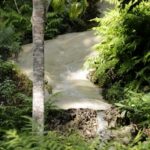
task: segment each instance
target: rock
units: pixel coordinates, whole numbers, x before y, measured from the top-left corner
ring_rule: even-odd
[[[144,134],[148,137],[150,137],[150,128],[146,128],[148,129],[144,129]]]
[[[52,130],[56,130],[65,133],[63,132],[67,132],[69,130],[73,130],[77,131],[83,136],[86,138],[93,138],[97,136],[97,112],[95,110],[87,109],[69,109],[67,110],[53,110],[53,112],[49,112],[49,125],[48,129]]]
[[[119,143],[128,144],[132,140],[133,136],[134,133],[134,136],[137,131],[137,129],[136,125],[133,124],[121,127],[118,127],[118,126],[125,116],[125,112],[121,112],[118,108],[112,107],[111,108],[107,110],[104,112],[100,114],[101,116],[99,118],[99,134],[100,140],[103,142],[112,141],[118,141]]]
[[[108,128],[113,128],[117,127],[118,123],[120,123],[120,122],[125,116],[125,112],[121,112],[118,108],[114,107],[111,107],[111,108],[105,111],[105,119],[108,123]]]
[[[49,119],[48,125],[49,123],[48,129],[58,131],[62,133],[67,133],[71,131],[75,131],[79,133],[82,136],[89,139],[89,138],[93,138],[99,136],[100,141],[103,143],[113,140],[124,144],[128,144],[132,139],[133,132],[134,133],[136,133],[136,128],[135,124],[131,125],[117,128],[117,119],[121,117],[121,113],[119,116],[119,112],[118,109],[113,108],[111,112],[103,111],[99,111],[88,109],[78,109],[58,110],[51,110],[50,109],[48,121]]]

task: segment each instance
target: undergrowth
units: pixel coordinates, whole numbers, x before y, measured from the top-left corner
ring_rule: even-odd
[[[118,103],[116,103],[116,106],[120,107],[121,110],[125,110],[126,112],[126,117],[128,117],[129,118],[131,123],[135,123],[140,127],[146,128],[150,128],[150,106],[149,108],[150,104],[150,93],[138,93],[131,91],[126,91],[125,98],[127,98],[123,100]]]
[[[105,144],[102,148],[98,149],[99,150],[107,150],[111,149],[120,150],[149,150],[150,148],[150,139],[147,139],[144,143],[142,142],[133,143],[128,145],[124,145],[117,142],[110,142]]]
[[[18,56],[17,55],[20,51],[21,49],[20,44],[19,37],[15,32],[14,28],[12,26],[8,26],[8,28],[5,23],[0,23],[0,59],[6,60],[10,57],[14,55],[14,56]]]
[[[15,65],[8,61],[4,61],[0,60],[0,128],[8,129],[13,128],[11,129],[16,128],[21,129],[24,125],[25,123],[23,118],[21,117],[26,115],[28,116],[31,116],[31,104],[32,86],[32,82],[24,75],[23,75]]]
[[[88,141],[88,142],[82,138],[77,134],[76,133],[68,135],[60,135],[59,133],[55,132],[47,132],[46,135],[42,136],[33,135],[33,134],[25,132],[21,134],[14,130],[9,130],[11,131],[7,131],[6,135],[3,137],[3,141],[0,144],[1,150],[17,150],[21,149],[26,150],[94,150],[95,146],[96,148],[96,143],[93,141]]]

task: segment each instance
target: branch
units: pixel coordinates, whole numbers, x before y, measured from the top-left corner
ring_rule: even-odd
[[[15,5],[18,13],[20,14],[20,11],[17,4],[16,0],[14,0]]]

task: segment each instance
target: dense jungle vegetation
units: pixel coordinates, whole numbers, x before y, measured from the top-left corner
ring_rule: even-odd
[[[113,104],[114,104],[122,110],[125,110],[126,116],[129,120],[128,119],[127,123],[133,123],[137,124],[139,128],[149,128],[150,122],[150,72],[150,8],[150,1],[138,1],[132,2],[118,1],[118,7],[114,10],[107,12],[105,18],[97,18],[94,20],[100,24],[96,27],[94,27],[96,34],[103,37],[102,42],[98,43],[95,47],[97,55],[91,58],[89,58],[86,64],[89,67],[93,69],[91,76],[91,80],[103,88],[103,94],[106,99]],[[149,145],[148,147],[144,149],[149,149]],[[124,149],[121,146],[120,149]]]
[[[95,46],[97,55],[87,60],[86,65],[94,70],[91,74],[91,80],[103,88],[103,95],[107,101],[113,104],[125,113],[124,125],[132,124],[136,124],[139,132],[129,145],[124,145],[114,141],[109,141],[108,143],[104,143],[103,147],[100,147],[100,142],[97,138],[88,140],[81,137],[76,133],[60,134],[56,132],[45,131],[43,138],[33,134],[32,133],[31,105],[32,101],[32,82],[8,59],[12,57],[16,58],[21,49],[21,45],[32,41],[32,27],[31,22],[32,4],[30,0],[13,0],[1,0],[0,3],[0,150],[17,150],[21,149],[26,150],[98,150],[108,150],[112,147],[114,147],[118,150],[150,150],[150,62],[150,2],[147,0],[127,0],[110,1],[116,3],[115,9],[108,11],[104,18],[96,18],[98,13],[96,4],[99,0],[83,0],[79,1],[75,0],[71,0],[71,4],[64,0],[53,0],[49,8],[46,16],[45,35],[45,39],[50,39],[60,34],[71,32],[83,31],[95,26],[94,29],[97,35],[101,36],[103,40]],[[45,119],[53,107],[51,103],[46,103]],[[78,1],[79,6],[75,7]],[[92,19],[91,23],[88,22]]]
[[[149,126],[150,120],[149,115],[149,102],[150,94],[149,96],[150,88],[150,67],[149,69],[150,61],[150,13],[150,2],[142,2],[131,9],[133,5],[129,4],[122,9],[118,8],[107,13],[105,17],[101,19],[97,18],[95,20],[99,22],[99,26],[94,28],[94,29],[98,35],[102,35],[103,39],[101,43],[95,45],[96,50],[99,54],[89,60],[89,64],[94,70],[91,78],[94,82],[98,84],[104,88],[104,95],[106,99],[113,103],[120,102],[119,106],[123,109],[129,109],[128,115],[132,116],[132,120],[134,120],[138,122],[143,121],[144,125]],[[139,116],[137,117],[133,115]]]
[[[50,6],[47,11],[46,19],[45,34],[45,39],[49,39],[55,37],[56,35],[68,32],[82,31],[88,29],[86,28],[90,28],[91,25],[89,20],[94,17],[97,16],[98,12],[96,8],[96,2],[99,0],[87,1],[82,0],[77,3],[76,1],[72,0],[71,3],[63,0],[53,0]],[[18,41],[23,43],[27,43],[32,41],[32,30],[31,21],[32,7],[32,3],[30,0],[22,1],[22,0],[14,2],[15,1],[8,0],[4,1],[2,0],[0,3],[0,7],[1,25],[6,27],[10,26],[15,33],[16,31],[16,34]]]

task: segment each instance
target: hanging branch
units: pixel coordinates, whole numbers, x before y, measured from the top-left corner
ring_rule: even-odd
[[[20,9],[19,11],[18,5],[16,0],[14,0],[14,1],[16,8],[17,11],[20,15]]]

